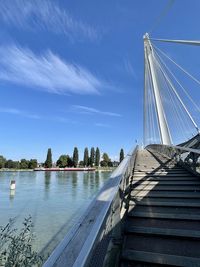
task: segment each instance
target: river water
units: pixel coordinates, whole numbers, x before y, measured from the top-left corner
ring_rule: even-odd
[[[34,249],[45,254],[49,254],[62,239],[77,220],[84,212],[91,201],[91,200],[97,193],[110,176],[110,172],[36,172],[0,172],[0,225],[4,225],[8,223],[9,218],[16,218],[15,226],[20,229],[23,219],[31,214],[34,225],[35,240],[34,243]],[[15,191],[10,191],[9,184],[11,179],[16,179],[16,187]]]

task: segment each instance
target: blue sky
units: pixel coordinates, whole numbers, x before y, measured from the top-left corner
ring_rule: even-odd
[[[102,152],[108,152],[112,158],[118,157],[119,151],[122,146],[127,153],[135,144],[135,139],[142,143],[143,65],[143,34],[151,29],[167,1],[151,0],[104,0],[100,1],[92,0],[77,1],[69,0],[6,0],[0,0],[0,114],[1,128],[0,135],[1,145],[0,153],[7,158],[17,159],[26,158],[36,158],[40,161],[45,160],[47,149],[51,146],[53,153],[53,159],[56,160],[60,154],[72,154],[74,145],[78,147],[81,156],[85,146],[99,146]],[[171,38],[199,39],[200,34],[199,23],[199,16],[200,2],[196,0],[189,1],[183,0],[176,0],[169,13],[152,33],[152,37]],[[183,58],[183,53],[179,55],[176,49],[169,52],[181,62]],[[195,71],[199,63],[188,65]],[[195,57],[194,50],[190,53]]]

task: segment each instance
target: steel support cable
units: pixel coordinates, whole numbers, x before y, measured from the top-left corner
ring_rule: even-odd
[[[156,50],[158,49],[155,46],[154,49],[155,47],[155,52],[160,61],[165,67],[167,70],[171,75],[177,83],[181,88],[185,94],[192,103],[196,108],[200,113],[200,108],[195,102],[192,97],[191,97],[187,91],[180,82],[169,68],[167,65]]]
[[[149,70],[151,81],[151,89],[152,97],[154,101],[153,104],[154,102],[154,119],[155,129],[157,130],[157,134],[155,130],[155,141],[156,143],[158,139],[160,143],[161,139],[161,137],[159,127],[158,116],[156,108],[156,103],[153,87],[153,82],[151,74],[150,68],[149,66]],[[157,75],[156,72],[155,75]]]
[[[160,66],[160,68],[163,74],[171,87],[176,96],[180,102],[184,109],[191,121],[194,126],[197,130],[199,132],[198,126],[197,125],[192,117],[190,113],[187,109],[185,105],[181,99],[179,95],[171,81],[164,69]],[[158,64],[160,65],[159,62]]]
[[[166,15],[172,6],[175,1],[176,0],[169,0],[164,8],[155,21],[155,22],[151,28],[149,32],[150,33],[152,33],[153,30],[159,26],[162,20]]]
[[[173,73],[168,67],[157,52],[156,50],[156,55],[159,59],[159,60],[166,70],[165,69],[166,73],[168,70],[168,72],[181,88],[186,95],[192,103],[193,104],[194,104],[196,108],[200,113],[200,109],[199,108],[188,93],[187,92],[185,88],[184,88],[180,82]],[[187,123],[188,128],[187,128],[184,124],[186,131],[184,132],[188,132],[189,131],[187,130],[191,128],[191,124],[190,125],[188,120],[186,120],[186,125]],[[194,132],[191,131],[190,134],[194,135]],[[180,110],[181,114],[183,111],[181,108]],[[182,114],[180,117],[182,118]],[[195,129],[197,129],[196,126]],[[185,137],[188,138],[188,136]],[[191,119],[190,122],[191,123]]]
[[[155,51],[157,58],[158,56],[158,61],[160,61],[160,64],[164,66],[163,69],[163,70],[166,69],[165,72],[166,74],[168,70],[169,74],[171,74],[174,79],[181,87],[185,91],[184,87],[183,87],[176,77],[167,66],[163,60],[162,59],[157,52],[158,51]],[[191,125],[190,126],[187,120],[188,127],[192,126]],[[191,122],[191,117],[193,120],[192,116],[188,118],[190,119]],[[189,99],[191,100],[193,100],[189,98],[191,98],[188,94]],[[178,98],[179,100],[182,98]],[[188,115],[187,111],[186,114]],[[196,102],[192,101],[193,102],[195,103]],[[196,128],[195,126],[196,130],[198,127]],[[181,112],[183,111],[182,109]],[[185,93],[187,93],[186,91]],[[193,125],[193,122],[192,123]]]
[[[146,120],[147,115],[146,112],[147,114],[146,98],[147,82],[147,72],[146,67],[147,69],[146,62],[146,56],[145,54],[144,65],[144,95],[143,110],[144,121],[143,122],[143,142],[145,146],[146,144],[147,138],[146,133],[147,135]]]
[[[156,67],[156,66],[155,62],[154,65],[156,76],[158,87],[161,88],[160,80],[159,77],[159,73]],[[157,128],[158,126],[158,116],[156,116],[157,122]],[[161,94],[159,94],[160,96],[161,102],[163,103],[161,96]],[[157,115],[157,112],[154,113]],[[164,110],[164,107],[163,108]],[[159,133],[159,130],[158,131]]]
[[[162,112],[163,116],[163,118],[161,119],[163,119],[165,123],[164,122],[165,126],[165,131],[169,132],[168,133],[168,137],[171,143],[171,139],[169,127],[168,125],[166,116],[165,111],[163,107],[163,103],[162,103],[161,99],[159,100],[160,104],[160,112]],[[159,130],[161,142],[162,143],[161,131],[160,126],[159,116],[157,108],[157,104],[156,106],[156,110],[158,121]],[[155,69],[155,60],[156,60],[154,55],[154,51],[152,49],[152,61]],[[153,71],[155,72],[154,75],[156,77],[156,81],[158,78],[158,74],[156,69]],[[158,98],[160,98],[159,90],[160,90],[158,86]],[[155,94],[154,95],[155,97]]]
[[[182,130],[184,129],[184,133],[187,128],[185,128],[185,124],[183,123],[182,112],[187,110],[184,104],[180,98],[176,90],[168,76],[166,72],[162,66],[159,62],[157,59],[157,64],[159,64],[159,67],[166,81],[166,83],[168,86],[169,89],[170,87],[176,97],[177,103],[176,104],[174,100],[174,107],[176,108],[177,114],[179,118],[179,121],[182,122],[183,127]],[[188,116],[193,125],[195,126],[194,121],[193,121],[192,117]],[[188,128],[190,128],[191,124],[190,126],[187,119],[186,122],[188,124]],[[178,108],[179,108],[181,115],[179,115],[179,113]],[[188,115],[188,112],[185,113]],[[182,106],[183,110],[181,108]],[[197,130],[198,126],[197,128],[195,127]],[[186,138],[188,137],[186,136],[185,136]],[[173,98],[171,99],[173,100]]]
[[[176,103],[171,91],[171,90],[167,82],[160,69],[160,67],[156,62],[156,65],[158,69],[160,74],[159,76],[160,86],[160,90],[162,101],[162,102],[168,104],[166,103],[168,102],[172,105],[171,106],[168,111],[168,113],[170,112],[172,114],[173,118],[178,118],[176,125],[180,130],[180,132],[184,132],[182,131],[183,129],[181,123],[179,119],[179,113],[176,107]],[[166,102],[166,99],[169,100],[167,101]],[[171,100],[170,102],[169,99]]]
[[[150,70],[150,68],[148,65],[148,69],[150,81],[150,102],[149,100],[150,105],[151,113],[150,111],[151,116],[152,130],[152,139],[155,144],[157,142],[156,127],[156,121],[157,117],[156,114],[155,99],[153,91],[153,83]]]
[[[144,127],[143,125],[144,129],[143,129],[144,131],[144,142],[145,146],[147,144],[148,130],[147,124],[148,112],[148,108],[146,102],[148,85],[147,82],[147,72],[146,61],[145,64],[145,76],[144,74],[145,81],[144,86],[145,84],[144,89],[144,111],[143,109],[144,115]]]
[[[144,141],[148,143],[148,140],[150,136],[149,121],[149,109],[147,99],[149,92],[149,88],[148,75],[147,64],[145,64],[145,103],[144,101],[145,106],[144,110],[145,116],[144,124],[145,124],[145,138],[146,140]]]
[[[150,93],[150,79],[148,69],[148,63],[146,59],[145,62],[145,93],[144,98],[145,96],[144,105],[144,132],[145,142],[149,144],[149,141],[151,137],[151,125],[152,123],[150,122],[151,118],[150,116],[151,113],[149,103],[148,101],[150,97],[149,95]]]
[[[200,46],[200,41],[198,40],[180,40],[166,39],[150,38],[151,41],[157,41],[162,42],[173,43],[186,45],[199,46]]]
[[[149,122],[150,120],[150,113],[149,106],[147,100],[149,97],[149,90],[150,90],[149,88],[150,84],[149,86],[148,67],[146,63],[146,81],[147,85],[146,90],[146,129],[148,140],[150,139],[151,134]]]
[[[149,130],[149,124],[148,126],[149,118],[149,109],[147,100],[149,87],[148,75],[147,64],[146,59],[145,61],[145,74],[144,79],[145,77],[144,95],[144,143],[145,145],[148,144],[148,140],[150,135]]]
[[[153,84],[151,76],[150,68],[148,64],[147,65],[148,74],[149,82],[149,95],[148,99],[149,107],[149,127],[151,131],[150,139],[151,137],[152,142],[155,142],[156,138],[155,127],[155,122],[154,118],[155,108],[155,101],[153,93]]]
[[[156,137],[157,135],[156,143],[157,141],[158,139],[160,143],[161,138],[159,128],[159,122],[158,115],[156,111],[156,107],[154,107],[154,112],[156,127],[158,136],[157,134]],[[157,70],[157,68],[155,72],[156,74],[158,84],[159,82],[159,74]],[[155,103],[155,97],[154,99],[154,105]],[[162,100],[161,98],[161,101],[163,104]],[[153,88],[152,91],[153,93]],[[156,68],[156,65],[155,66]]]
[[[179,108],[180,113],[179,117],[181,122],[182,122],[183,126],[183,130],[185,127],[185,131],[186,131],[192,127],[190,126],[194,126],[197,131],[198,131],[198,126],[197,126],[189,112],[186,112],[187,109],[186,108],[180,97],[177,96],[179,96],[172,82],[171,85],[169,82],[168,86],[169,85],[173,92],[176,97],[175,100],[176,98],[177,105],[176,103],[175,108],[177,109],[177,113]],[[188,117],[186,118],[185,116],[185,120],[183,123],[183,114],[184,114]],[[164,70],[164,75],[167,75],[165,71]],[[189,124],[188,118],[189,119],[191,124]],[[188,128],[186,127],[185,123],[187,124]],[[185,136],[186,138],[188,137],[186,136]],[[182,113],[185,112],[187,113]],[[164,76],[166,77],[168,76]]]
[[[153,118],[152,111],[153,113],[152,100],[153,102],[152,96],[152,92],[151,81],[149,68],[148,66],[148,71],[149,83],[150,87],[149,85],[149,91],[148,100],[149,106],[148,104],[149,108],[149,123],[150,135],[150,139],[152,143],[154,139],[153,123]]]
[[[148,133],[149,142],[151,142],[152,138],[152,125],[151,112],[151,108],[150,103],[151,99],[150,90],[151,90],[149,86],[148,89],[147,93],[148,101],[148,119],[147,123]]]
[[[157,46],[153,45],[154,47],[155,48],[163,55],[174,64],[187,75],[194,81],[199,85],[200,85],[200,80],[199,80],[196,78],[182,67],[172,59],[165,53],[159,48]]]
[[[187,139],[187,136],[183,133],[185,133],[185,125],[183,121],[182,112],[181,108],[180,103],[176,97],[173,91],[172,91],[170,86],[164,77],[166,84],[167,91],[169,96],[171,100],[171,107],[173,110],[174,115],[172,114],[174,116],[175,120],[176,128],[179,128],[179,135],[181,132],[182,137]]]
[[[170,94],[171,96],[171,98],[174,104],[173,105],[176,111],[177,117],[178,117],[177,124],[179,121],[180,125],[180,129],[183,136],[183,132],[185,133],[189,127],[190,129],[191,127],[191,125],[189,125],[188,120],[189,118],[187,117],[184,123],[183,120],[183,115],[182,117],[183,111],[183,107],[180,103],[180,102],[169,83],[166,81],[167,86]],[[188,128],[186,127],[185,123],[187,124]],[[186,134],[184,137],[188,137]],[[164,77],[166,80],[165,76]],[[173,97],[174,95],[174,99]]]

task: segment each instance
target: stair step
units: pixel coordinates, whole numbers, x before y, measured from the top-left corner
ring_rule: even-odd
[[[138,191],[140,192],[131,192],[131,197],[145,197],[158,198],[156,197],[163,198],[172,198],[170,197],[177,198],[191,198],[195,199],[196,198],[200,198],[200,193],[198,192],[187,193],[183,192],[159,192],[153,191],[155,192],[142,191]]]
[[[165,254],[155,253],[143,251],[139,251],[130,249],[125,249],[122,254],[122,258],[127,261],[132,261],[148,263],[152,263],[164,265],[178,266],[191,267],[195,267],[200,266],[200,259],[198,258],[190,257],[180,256]]]
[[[135,174],[140,173],[142,172],[152,174],[150,173],[154,174],[156,173],[160,174],[161,173],[166,174],[170,173],[170,174],[172,173],[177,174],[177,173],[180,174],[184,173],[182,174],[188,173],[186,174],[191,174],[191,173],[187,171],[182,169],[183,170],[177,170],[169,169],[161,170],[157,168],[153,169],[135,169],[134,172]]]
[[[149,180],[145,179],[147,180],[142,181],[144,180],[139,180],[137,181],[133,180],[132,182],[133,186],[134,184],[140,182],[142,186],[143,185],[149,185],[153,184],[161,186],[166,186],[164,185],[173,186],[185,186],[189,185],[194,186],[200,186],[200,181],[192,181],[188,180],[184,181],[185,180],[181,181],[177,181],[169,180],[171,181],[162,180],[158,181],[154,180],[155,181]]]
[[[190,207],[195,208],[193,207],[200,208],[200,203],[192,202],[191,203],[185,202],[174,202],[170,201],[166,202],[162,201],[138,201],[136,204],[139,206],[156,206],[165,207],[163,206],[172,207]],[[128,204],[131,205],[131,202]]]
[[[195,181],[199,182],[200,180],[198,177],[193,177],[189,176],[185,177],[171,177],[167,176],[163,177],[157,176],[133,176],[133,181],[140,180],[145,177],[146,181]]]
[[[156,170],[161,171],[173,171],[177,172],[181,171],[181,172],[183,171],[188,172],[188,171],[182,168],[175,168],[171,167],[173,168],[169,167],[171,168],[166,167],[160,168],[159,164],[158,166],[153,166],[141,167],[143,166],[139,167],[135,167],[134,171],[136,172],[139,171],[137,172],[145,171],[143,172],[150,171],[148,172],[158,171]]]
[[[140,191],[142,190],[147,191],[151,190],[156,191],[190,191],[195,192],[200,191],[200,187],[199,186],[187,185],[184,186],[180,185],[176,186],[174,185],[168,186],[170,185],[163,185],[152,183],[148,185],[143,184],[139,185],[132,190],[135,191]]]
[[[154,213],[161,213],[174,214],[174,217],[177,213],[180,214],[188,214],[186,215],[193,214],[200,215],[200,209],[197,207],[187,207],[181,206],[183,207],[165,206],[138,206],[140,205],[132,206],[130,204],[129,209],[129,211],[132,211],[134,208],[134,212]]]
[[[157,176],[164,177],[191,177],[191,174],[189,173],[151,173],[139,172],[135,173],[134,171],[134,177],[137,176],[137,177],[146,176],[146,177],[148,176],[152,176],[152,177],[156,176],[157,178]]]
[[[159,218],[132,217],[128,217],[126,221],[126,223],[130,223],[132,226],[141,227],[161,228],[170,229],[176,229],[181,230],[179,229],[186,230],[192,230],[200,231],[200,225],[199,221],[178,220],[167,219]]]
[[[135,233],[145,235],[155,235],[173,237],[183,238],[200,239],[200,231],[174,229],[160,228],[143,227],[139,227],[133,226],[129,223],[127,223],[125,227],[125,232],[128,234],[133,234]]]
[[[133,210],[129,212],[128,216],[134,217],[151,218],[167,219],[176,220],[184,220],[195,221],[200,220],[200,215],[192,214],[182,214],[162,213],[143,212],[136,212]]]

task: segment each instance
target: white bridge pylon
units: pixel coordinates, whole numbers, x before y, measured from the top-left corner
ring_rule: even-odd
[[[150,39],[148,33],[143,36],[144,42],[145,71],[144,100],[144,143],[147,144],[152,143],[152,137],[156,137],[156,143],[159,139],[160,143],[164,145],[172,145],[172,133],[174,134],[173,128],[182,123],[186,125],[185,120],[191,124],[191,129],[195,129],[199,134],[199,129],[191,114],[184,103],[174,84],[178,85],[178,88],[181,88],[190,100],[193,105],[197,106],[195,103],[172,72],[163,61],[158,52],[160,50],[160,52],[194,81],[200,85],[200,81],[195,78],[174,61],[170,58],[152,43],[151,40],[193,45],[200,45],[199,41],[172,40],[156,39]],[[174,117],[178,118],[178,121],[172,123],[170,115],[172,111],[176,113]],[[172,106],[172,110],[166,108],[166,102],[170,102]],[[175,83],[171,81],[175,81]],[[199,113],[200,109],[198,109]]]
[[[171,145],[172,143],[171,137],[170,133],[165,114],[160,95],[159,86],[157,78],[156,71],[154,64],[154,52],[151,43],[149,39],[149,35],[146,33],[144,36],[144,48],[145,60],[145,64],[147,64],[150,71],[154,96],[158,121],[160,135],[161,139],[161,143],[165,145]]]

